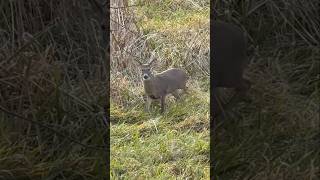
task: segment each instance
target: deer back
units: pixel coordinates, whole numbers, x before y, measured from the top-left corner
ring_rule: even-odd
[[[213,34],[213,57],[211,57],[211,61],[213,66],[213,87],[234,87],[238,85],[242,80],[242,76],[244,68],[247,62],[246,59],[246,39],[244,34],[242,30],[238,27],[234,25],[218,21],[214,21],[211,27]]]
[[[160,89],[164,90],[167,92],[165,93],[170,93],[176,90],[177,89],[181,89],[185,88],[187,79],[188,79],[186,72],[180,69],[176,68],[172,68],[160,73],[155,75],[155,78]]]

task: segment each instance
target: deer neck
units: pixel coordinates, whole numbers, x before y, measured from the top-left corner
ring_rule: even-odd
[[[154,95],[154,91],[155,93],[154,88],[154,83],[153,79],[148,79],[150,80],[145,80],[143,81],[144,85],[144,89],[146,94],[150,95]]]

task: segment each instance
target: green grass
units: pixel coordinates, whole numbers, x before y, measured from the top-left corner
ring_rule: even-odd
[[[187,3],[173,3],[177,1],[167,1],[163,2],[145,4],[136,10],[136,15],[139,19],[138,24],[145,32],[154,32],[163,33],[170,36],[170,38],[174,38],[182,32],[192,30],[196,30],[202,27],[208,26],[209,22],[209,15],[210,11],[209,6],[204,6],[199,8],[193,7],[185,7],[182,5]]]
[[[111,163],[111,175],[113,179],[129,179],[133,178],[138,179],[183,179],[187,178],[198,179],[209,179],[209,96],[208,92],[194,91],[190,97],[185,96],[179,102],[169,101],[167,110],[162,116],[159,112],[159,108],[155,103],[151,113],[145,113],[142,106],[133,110],[121,108],[114,104],[111,104]]]
[[[209,17],[209,10],[205,11],[191,11],[179,10],[172,14],[167,14],[165,11],[162,17],[161,13],[157,14],[159,16],[153,17],[145,17],[145,19],[141,22],[142,26],[145,30],[153,31],[155,30],[158,32],[162,32],[170,34],[176,34],[180,31],[194,29],[192,28],[200,27],[205,23],[209,23],[209,19],[206,17]],[[148,10],[152,11],[152,8]]]
[[[142,85],[133,82],[141,82],[140,70],[135,63],[132,68],[127,70],[135,72],[135,76],[130,76],[124,71],[119,73],[118,79],[111,77],[111,108],[110,112],[111,116],[111,179],[209,179],[209,109],[209,77],[201,75],[201,71],[197,71],[194,64],[187,69],[190,78],[188,85],[191,90],[176,102],[171,95],[166,100],[166,110],[165,114],[160,114],[159,103],[153,103],[151,113],[144,112],[144,103],[142,99],[143,89]],[[150,4],[143,0],[142,5],[136,9],[137,24],[145,35],[156,34],[145,42],[154,48],[158,48],[159,56],[154,69],[159,71],[166,69],[170,66],[180,66],[189,62],[194,62],[194,57],[198,57],[203,52],[196,52],[189,48],[195,44],[208,45],[209,41],[209,11],[208,7],[196,8],[192,6],[185,6],[177,1],[154,1]],[[195,36],[203,37],[205,40],[194,43]],[[120,72],[116,67],[111,67],[111,71]],[[206,28],[205,32],[201,34],[201,28]],[[208,54],[204,58],[208,59]]]
[[[166,98],[166,113],[160,114],[159,103],[154,102],[150,113],[144,112],[144,103],[142,99],[143,85],[134,82],[141,82],[140,70],[135,63],[126,71],[119,71],[116,66],[110,69],[114,72],[118,72],[118,77],[111,77],[111,118],[111,179],[209,179],[209,77],[201,75],[201,70],[197,71],[194,64],[194,58],[202,55],[206,60],[209,56],[191,49],[194,44],[208,46],[209,42],[209,6],[196,7],[182,1],[154,1],[150,3],[141,0],[141,5],[135,11],[138,26],[146,36],[156,35],[145,41],[153,48],[158,48],[159,57],[154,69],[158,71],[164,70],[171,66],[180,66],[184,64],[190,64],[187,70],[190,77],[188,84],[190,90],[177,103],[172,96]],[[129,76],[129,71],[133,72],[134,76]]]

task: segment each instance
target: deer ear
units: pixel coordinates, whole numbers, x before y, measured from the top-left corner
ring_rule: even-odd
[[[150,65],[155,61],[156,57],[155,58],[155,54],[154,50],[151,54],[150,60],[148,64],[149,65]]]
[[[151,59],[151,60],[148,64],[148,65],[152,65],[152,63],[157,59],[155,58]]]

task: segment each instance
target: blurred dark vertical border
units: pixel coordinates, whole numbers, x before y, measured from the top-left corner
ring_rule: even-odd
[[[212,82],[214,82],[214,77],[212,76],[213,72],[214,61],[210,60],[210,179],[214,179],[214,160],[215,162],[214,154],[214,143],[213,139],[215,127],[213,126],[215,125],[213,115],[213,109],[215,105],[213,91],[213,86]],[[210,58],[212,57],[213,57],[213,37],[212,39],[213,34],[212,29],[211,29],[213,21],[216,19],[216,15],[214,10],[213,7],[213,3],[211,0],[210,7]]]
[[[238,1],[232,0],[228,1],[211,1],[211,23],[216,20],[224,21],[238,26],[245,32],[248,42],[247,52],[250,62],[245,74],[253,84],[245,100],[226,110],[226,117],[213,119],[211,114],[211,133],[210,147],[211,179],[319,179],[320,129],[319,113],[320,103],[319,95],[320,53],[320,3],[316,0],[305,1],[295,0],[273,0],[269,1],[261,0]],[[211,29],[210,36],[211,58],[214,53],[213,41],[214,33]],[[210,96],[211,112],[215,105],[212,92]],[[210,65],[210,70],[212,75],[215,59],[211,59]],[[211,92],[215,77],[210,76]],[[223,94],[228,100],[228,93]]]
[[[110,177],[110,165],[111,161],[110,156],[110,137],[111,139],[110,132],[110,73],[110,62],[111,58],[110,49],[111,42],[110,37],[110,1],[108,0],[106,2],[105,8],[107,8],[107,13],[105,29],[106,35],[107,49],[106,55],[107,65],[106,70],[108,74],[107,77],[107,96],[106,117],[107,120],[106,125],[107,132],[106,137],[105,136],[107,146],[106,163],[106,169],[108,180]]]
[[[76,1],[62,0],[34,1],[21,0],[19,1],[0,1],[0,148],[2,153],[0,159],[0,177],[6,179],[109,179],[110,146],[109,113],[109,63],[110,59],[109,16],[109,1],[99,0],[80,0]]]

